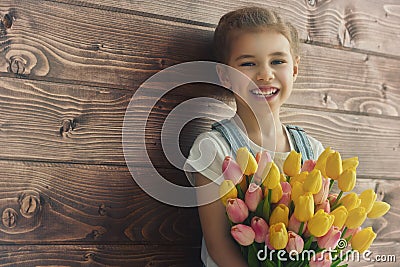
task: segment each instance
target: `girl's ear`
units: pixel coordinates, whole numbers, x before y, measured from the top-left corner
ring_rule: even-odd
[[[225,87],[231,89],[231,84],[230,79],[228,74],[228,70],[226,65],[220,64],[218,63],[216,66],[216,71],[220,81],[221,85]]]
[[[299,70],[299,66],[300,58],[299,56],[296,56],[295,61],[294,59],[293,72],[294,82],[297,78]]]

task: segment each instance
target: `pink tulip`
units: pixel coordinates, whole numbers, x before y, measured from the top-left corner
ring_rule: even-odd
[[[317,194],[314,195],[314,203],[316,204],[320,204],[324,202],[327,199],[329,192],[330,179],[326,178],[322,178],[322,186],[320,190]]]
[[[248,209],[244,201],[238,198],[233,198],[235,199],[228,199],[226,207],[226,211],[229,218],[233,223],[241,223],[247,218],[249,214]]]
[[[303,164],[302,169],[301,167],[301,172],[307,171],[310,172],[313,170],[316,164],[316,161],[314,160],[306,160]]]
[[[282,191],[283,191],[282,197],[278,202],[277,204],[283,204],[289,207],[291,199],[291,185],[287,182],[281,182]]]
[[[251,221],[251,228],[254,230],[255,234],[255,241],[259,243],[264,243],[265,241],[266,236],[269,230],[269,226],[268,225],[264,219],[256,216],[254,216]]]
[[[226,156],[222,164],[222,170],[225,180],[231,180],[235,185],[241,182],[243,176],[243,172],[241,171],[240,167],[231,157],[227,156]]]
[[[293,254],[295,250],[297,252],[296,254],[300,253],[303,251],[304,245],[304,241],[298,234],[291,231],[288,231],[288,243],[286,247],[286,251],[291,254],[291,250]]]
[[[318,253],[309,261],[309,266],[312,267],[330,267],[332,263],[332,258],[330,252],[326,251],[322,251]]]
[[[245,194],[245,202],[249,209],[249,210],[254,212],[261,201],[263,197],[262,192],[262,190],[260,186],[254,183],[250,183],[249,187]]]
[[[332,226],[326,235],[325,235],[321,237],[317,238],[317,241],[319,248],[331,249],[331,250],[335,249],[338,244],[339,241],[341,236],[341,232],[338,227],[334,226]]]
[[[294,215],[292,215],[289,220],[288,226],[288,230],[289,230],[298,234],[300,229],[301,222],[296,219]],[[307,224],[307,222],[304,222],[303,230],[301,234],[303,234],[305,232]]]
[[[234,225],[231,229],[231,234],[233,237],[240,245],[247,246],[251,245],[254,241],[255,237],[255,233],[253,229],[249,226],[241,224],[236,224],[238,225]]]
[[[324,210],[326,213],[330,213],[330,203],[327,198],[323,203],[316,205],[316,207],[315,212],[320,209]]]
[[[349,237],[349,236],[353,236],[360,231],[361,231],[361,227],[357,227],[359,228],[351,229],[347,229],[343,237],[345,239]],[[351,240],[350,238],[349,242]]]
[[[256,160],[258,163],[258,165],[256,173],[254,175],[254,180],[258,183],[256,184],[261,184],[263,177],[264,179],[263,174],[264,170],[267,166],[267,163],[272,161],[270,154],[266,151],[258,152],[256,158],[258,157],[258,161],[257,158]]]

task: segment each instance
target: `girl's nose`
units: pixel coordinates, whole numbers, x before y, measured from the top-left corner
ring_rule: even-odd
[[[263,67],[265,68],[260,68],[257,74],[257,80],[261,80],[268,81],[274,79],[274,75],[272,69],[267,67]]]

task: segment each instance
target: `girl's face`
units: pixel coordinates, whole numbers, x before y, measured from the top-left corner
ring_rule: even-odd
[[[237,34],[233,39],[231,46],[231,51],[227,64],[245,74],[257,87],[252,86],[248,79],[238,78],[237,75],[228,74],[231,89],[239,94],[243,99],[236,98],[238,105],[248,104],[253,110],[257,110],[257,105],[267,101],[272,112],[279,112],[280,107],[289,97],[292,91],[293,83],[297,76],[299,59],[294,60],[291,54],[289,41],[281,34],[275,31],[268,30],[256,32],[245,32]]]

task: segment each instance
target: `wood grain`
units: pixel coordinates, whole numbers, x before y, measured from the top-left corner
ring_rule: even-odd
[[[361,0],[319,1],[297,1],[293,0],[276,2],[270,1],[255,1],[245,4],[241,1],[207,1],[203,2],[191,1],[159,1],[155,2],[149,1],[132,2],[127,0],[115,2],[110,0],[103,1],[93,0],[72,1],[63,0],[63,2],[81,5],[91,5],[98,8],[113,9],[128,12],[142,12],[142,16],[157,17],[172,21],[178,19],[199,25],[206,25],[212,28],[216,26],[220,17],[228,11],[248,5],[260,6],[277,10],[297,27],[301,38],[310,42],[342,48],[360,49],[373,52],[399,56],[400,32],[398,25],[400,21],[399,3],[395,0],[371,0],[367,2]]]
[[[84,243],[110,244],[114,243],[149,244],[199,245],[201,233],[196,208],[180,208],[167,205],[157,201],[148,195],[135,183],[126,167],[96,166],[73,164],[38,163],[7,161],[0,161],[1,170],[0,181],[0,214],[7,216],[10,209],[15,213],[15,223],[10,225],[8,220],[0,222],[0,243],[18,244],[33,243]],[[180,179],[176,179],[177,171],[167,170],[160,170],[161,175],[174,182],[184,181],[183,173],[178,173]],[[145,169],[136,171],[144,177],[149,172]],[[26,196],[34,199],[27,205],[23,205]],[[30,210],[30,216],[26,216],[26,210]]]
[[[119,88],[135,88],[151,75],[169,65],[184,61],[192,60],[209,59],[209,53],[207,45],[211,37],[209,30],[195,29],[191,26],[180,23],[166,22],[162,20],[145,18],[140,16],[81,7],[47,1],[1,1],[0,6],[1,16],[10,15],[13,20],[12,26],[0,32],[1,43],[0,62],[0,72],[14,74],[19,77],[27,77],[39,79],[71,80],[80,83],[107,84]]]
[[[21,81],[14,79],[2,78],[3,83],[0,87],[0,138],[3,148],[0,152],[0,158],[7,159],[104,164],[112,164],[125,165],[125,160],[122,150],[122,130],[124,115],[132,95],[130,91],[102,88],[29,81]],[[305,127],[309,133],[318,139],[326,146],[332,146],[346,156],[359,155],[361,164],[361,175],[376,177],[398,177],[400,165],[395,164],[399,149],[400,124],[398,118],[369,116],[327,112],[320,110],[307,110],[296,107],[287,106],[282,114],[284,122],[288,122]],[[207,91],[186,96],[181,91],[164,97],[151,110],[146,126],[146,147],[151,159],[160,167],[172,167],[163,156],[160,136],[165,118],[177,105],[194,96],[207,96]],[[198,134],[210,127],[210,121],[205,120],[195,127],[187,127],[180,137],[181,150],[186,156],[193,141]],[[222,104],[211,105],[204,103],[196,106],[191,106],[191,110],[208,117],[218,114],[225,115]],[[140,103],[134,110],[133,119],[144,121],[148,115],[146,110],[151,98],[144,96],[138,99]],[[129,148],[136,149],[140,148],[142,130],[135,128],[126,132],[126,139],[132,140]],[[136,153],[137,163],[142,164],[146,162],[142,154]],[[176,130],[168,130],[166,134],[176,136]],[[178,114],[177,121],[181,120]]]
[[[17,266],[93,266],[97,267],[104,266],[133,266],[137,267],[148,266],[165,267],[169,266],[180,267],[184,267],[189,266],[198,267],[202,266],[199,259],[199,248],[191,247],[144,245],[22,245],[14,246],[0,245],[0,267]]]
[[[16,18],[11,27],[5,31],[4,40],[0,45],[0,74],[11,75],[6,73],[20,73],[14,76],[35,79],[42,79],[72,83],[99,85],[116,88],[135,89],[153,74],[169,66],[186,61],[205,59],[211,59],[210,46],[212,35],[211,29],[178,21],[170,21],[142,15],[117,12],[44,1],[39,2],[25,1],[23,5],[18,2],[5,2],[0,5],[0,12],[11,15]],[[296,85],[298,89],[289,102],[303,105],[373,114],[380,114],[399,117],[398,103],[400,99],[399,85],[399,61],[390,57],[375,56],[364,53],[344,51],[312,45],[304,44],[299,78]],[[109,20],[114,17],[112,27]]]

